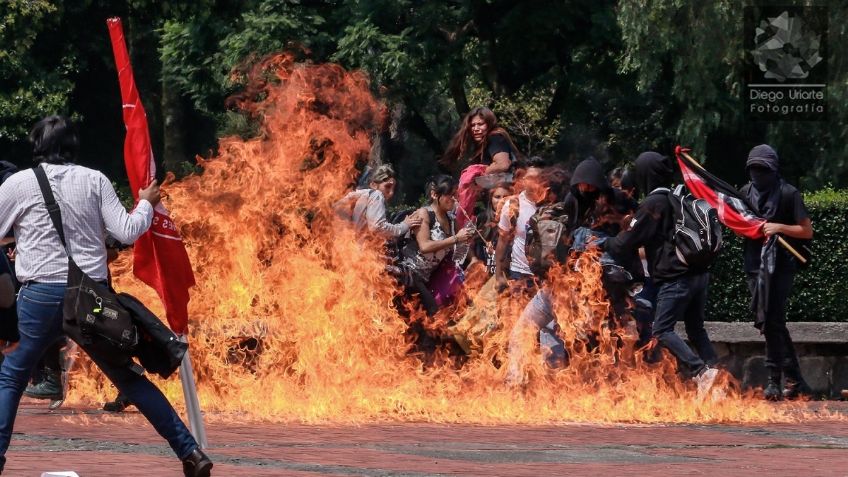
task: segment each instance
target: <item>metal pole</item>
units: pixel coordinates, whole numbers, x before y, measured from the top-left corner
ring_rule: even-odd
[[[180,375],[186,406],[186,410],[188,417],[191,432],[201,449],[209,448],[202,414],[197,394],[197,390],[189,351],[187,351],[180,366]],[[187,343],[187,337],[184,335],[180,335],[179,340]]]

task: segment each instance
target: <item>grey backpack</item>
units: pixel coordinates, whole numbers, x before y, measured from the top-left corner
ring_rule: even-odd
[[[682,183],[676,187],[669,195],[673,213],[674,221],[672,233],[672,241],[677,258],[686,266],[697,269],[706,269],[713,263],[720,252],[722,245],[722,231],[717,211],[704,200],[695,198]]]

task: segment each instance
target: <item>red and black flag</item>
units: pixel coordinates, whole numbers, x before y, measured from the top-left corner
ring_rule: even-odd
[[[689,150],[677,145],[675,152],[685,183],[691,194],[698,198],[706,201],[717,210],[719,219],[723,224],[738,234],[753,240],[761,240],[765,238],[762,229],[765,220],[756,214],[745,196],[736,189],[719,178],[711,174],[699,164],[688,154]]]

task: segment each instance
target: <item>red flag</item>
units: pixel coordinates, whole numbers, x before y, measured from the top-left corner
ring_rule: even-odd
[[[765,220],[761,218],[755,213],[745,197],[736,189],[710,173],[688,155],[688,149],[677,146],[675,153],[686,185],[691,194],[700,199],[707,201],[711,207],[717,209],[719,220],[726,226],[735,232],[750,239],[761,240],[765,238],[762,229]]]
[[[167,320],[175,333],[186,333],[188,318],[187,306],[189,299],[188,289],[196,283],[185,247],[175,225],[162,203],[156,206],[151,228],[135,242],[133,271],[136,277],[156,290],[165,307]],[[107,21],[120,84],[124,122],[127,130],[124,148],[124,159],[130,185],[134,198],[138,201],[138,190],[147,186],[156,175],[156,169],[152,151],[146,115],[137,90],[120,19],[111,17]]]

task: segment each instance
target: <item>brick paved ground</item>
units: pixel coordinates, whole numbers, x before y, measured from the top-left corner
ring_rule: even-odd
[[[782,425],[689,425],[657,426],[631,425],[609,426],[578,425],[543,427],[491,427],[456,425],[407,424],[352,427],[338,426],[210,424],[208,428],[215,476],[382,476],[473,475],[526,476],[585,475],[787,475],[848,476],[848,421],[834,420]],[[74,470],[81,476],[181,476],[179,465],[168,447],[136,413],[120,417],[66,408],[51,414],[43,404],[24,403],[20,411],[4,476],[39,476],[43,470]],[[848,417],[848,403],[835,402],[827,405]]]

